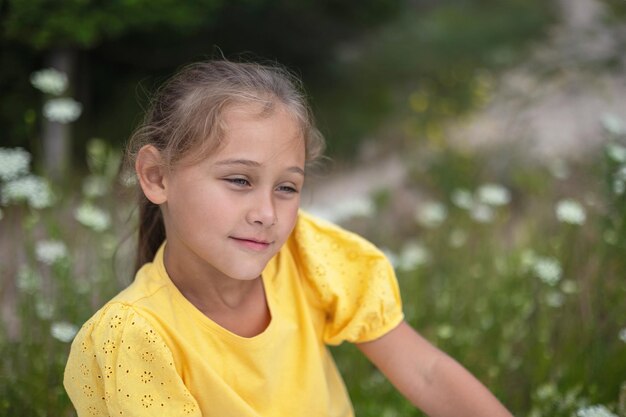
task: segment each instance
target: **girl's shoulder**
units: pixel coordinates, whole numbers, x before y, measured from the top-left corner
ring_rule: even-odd
[[[400,322],[403,318],[399,288],[393,267],[380,249],[362,237],[326,221],[315,217],[305,212],[301,212],[296,226],[288,244],[291,253],[297,265],[309,299],[313,306],[324,311],[328,319],[324,338],[327,343],[337,344],[345,340],[356,342],[368,341],[380,336]]]
[[[105,350],[116,349],[118,344],[122,342],[124,336],[134,335],[135,343],[155,343],[159,337],[150,322],[132,305],[114,299],[106,304],[84,323],[74,339],[73,347],[79,345],[83,346],[92,345],[98,346]]]
[[[317,217],[305,211],[301,210],[292,236],[292,240],[301,252],[316,256],[323,256],[331,253],[339,257],[347,257],[351,259],[358,257],[369,256],[377,258],[386,258],[381,250],[363,237],[353,232],[347,230],[338,225]]]
[[[159,413],[163,415],[187,415],[197,417],[201,415],[198,405],[185,386],[177,371],[176,362],[171,350],[157,331],[135,306],[112,300],[89,319],[83,326],[73,341],[64,374],[64,385],[79,415],[118,415],[151,416],[155,414],[154,407],[160,403]]]

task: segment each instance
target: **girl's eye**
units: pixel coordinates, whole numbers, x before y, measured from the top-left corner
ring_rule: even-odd
[[[225,180],[230,183],[241,187],[250,185],[250,183],[247,179],[243,178],[226,178]]]
[[[277,189],[278,191],[287,193],[289,194],[293,194],[298,193],[298,191],[295,187],[289,186],[279,186]]]

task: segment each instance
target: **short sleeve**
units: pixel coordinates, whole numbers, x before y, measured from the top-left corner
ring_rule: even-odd
[[[307,289],[314,303],[325,312],[326,322],[323,334],[324,343],[336,345],[346,341],[357,343],[366,342],[379,338],[399,324],[404,319],[397,280],[392,266],[383,253],[372,244],[361,237],[334,225],[301,212],[292,239]]]
[[[73,342],[65,372],[64,385],[80,417],[105,416],[185,416],[200,417],[201,413],[197,403],[185,386],[175,367],[172,354],[167,345],[147,321],[130,306],[118,302],[107,306],[84,325]]]

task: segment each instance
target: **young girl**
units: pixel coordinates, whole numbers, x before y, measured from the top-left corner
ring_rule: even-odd
[[[141,188],[138,270],[134,282],[107,304],[84,325],[73,343],[63,382],[80,416],[346,416],[354,415],[348,394],[326,346],[352,341],[412,403],[432,416],[511,416],[502,405],[462,367],[427,342],[404,322],[394,271],[380,251],[360,237],[308,215],[298,209],[307,166],[322,154],[323,142],[297,83],[285,70],[260,65],[215,61],[188,66],[159,91],[143,124],[132,137],[129,153]]]

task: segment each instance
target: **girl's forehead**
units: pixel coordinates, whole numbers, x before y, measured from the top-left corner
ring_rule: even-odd
[[[262,122],[264,119],[281,117],[291,119],[293,123],[299,125],[300,123],[295,111],[291,109],[286,105],[276,100],[261,100],[239,103],[235,103],[230,105],[225,108],[222,114],[223,128],[236,127],[236,123],[244,121],[251,122]]]
[[[259,104],[238,106],[228,110],[223,116],[223,122],[221,125],[222,141],[227,143],[228,139],[241,134],[251,138],[262,137],[266,134],[272,133],[278,138],[292,137],[295,140],[303,140],[304,133],[302,124],[297,116],[292,112],[283,104],[276,104],[271,108],[264,108]]]
[[[234,108],[224,117],[223,129],[219,145],[214,151],[213,155],[235,154],[252,155],[262,159],[278,154],[300,160],[305,151],[305,142],[302,128],[297,118],[282,105],[265,114],[259,113],[259,105],[255,108],[251,106]]]
[[[287,153],[291,152],[299,159],[301,154],[305,153],[306,146],[301,122],[287,106],[279,102],[275,102],[272,107],[268,107],[266,102],[243,103],[232,104],[223,110],[220,114],[216,131],[197,143],[197,147],[188,151],[181,161],[183,165],[193,164],[225,156],[248,155],[263,159],[263,153],[274,152]]]

